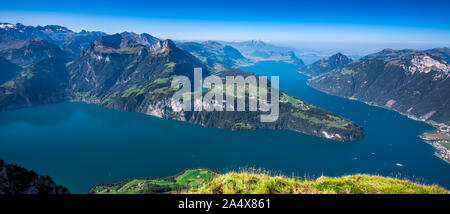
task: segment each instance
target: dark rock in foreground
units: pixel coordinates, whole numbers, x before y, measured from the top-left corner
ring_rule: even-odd
[[[61,185],[57,185],[52,179],[52,178],[46,175],[39,175],[33,171],[24,168],[16,165],[5,165],[4,161],[0,159],[0,194],[70,194],[69,190]]]

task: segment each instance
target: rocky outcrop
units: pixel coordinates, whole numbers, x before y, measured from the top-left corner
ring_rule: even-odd
[[[46,175],[39,175],[33,171],[28,170],[22,167],[15,165],[5,165],[4,161],[0,159],[0,194],[68,194],[70,193],[68,189],[62,186],[55,183],[52,178]]]

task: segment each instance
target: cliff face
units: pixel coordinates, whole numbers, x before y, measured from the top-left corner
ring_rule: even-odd
[[[450,124],[450,109],[448,108],[450,101],[450,81],[449,64],[441,58],[420,52],[407,50],[398,51],[390,50],[384,50],[382,52],[370,55],[360,60],[311,79],[309,85],[319,90],[335,95],[363,101],[388,108],[417,118],[426,121],[433,121],[441,123]]]
[[[65,187],[55,184],[51,177],[44,175],[39,175],[36,173],[16,165],[5,165],[4,161],[0,159],[0,194],[69,194],[69,191]]]

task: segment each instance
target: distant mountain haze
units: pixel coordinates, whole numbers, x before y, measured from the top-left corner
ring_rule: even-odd
[[[330,71],[334,69],[341,68],[346,65],[353,61],[352,60],[346,56],[340,53],[339,53],[327,58],[323,59],[316,62],[312,64],[307,66],[303,66],[299,68],[299,72],[308,76],[316,76]]]
[[[260,40],[250,40],[252,41],[236,42],[220,42],[233,47],[240,51],[246,57],[254,60],[263,61],[281,61],[289,63],[300,66],[304,66],[304,62],[296,56],[293,50],[289,48],[272,45]]]

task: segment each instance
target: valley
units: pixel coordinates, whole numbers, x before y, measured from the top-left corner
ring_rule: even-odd
[[[76,193],[86,192],[96,184],[93,193],[138,193],[145,187],[149,192],[172,193],[180,190],[178,181],[169,177],[186,169],[235,169],[249,165],[290,174],[308,174],[312,181],[323,175],[337,177],[361,173],[386,176],[398,175],[409,180],[422,179],[419,183],[430,185],[436,184],[449,188],[449,164],[439,160],[448,158],[448,141],[440,135],[421,135],[439,126],[439,134],[448,134],[448,62],[448,49],[442,48],[422,51],[389,49],[357,59],[352,59],[342,54],[336,54],[307,66],[288,48],[279,47],[257,40],[242,42],[204,41],[189,42],[155,38],[149,34],[126,32],[109,35],[103,32],[87,31],[74,32],[62,26],[29,26],[3,23],[0,32],[0,128],[0,137],[5,140],[0,147],[0,157],[47,174]],[[171,81],[177,76],[193,77],[194,68],[202,68],[204,78],[214,75],[223,80],[228,76],[280,76],[280,113],[278,121],[267,123],[259,122],[260,116],[268,112],[246,110],[242,112],[173,111],[171,97],[178,89],[171,87]],[[200,170],[187,177],[192,180],[205,174],[209,182],[216,171]],[[200,91],[193,89],[186,99],[192,99],[196,92],[202,96],[216,89],[203,86]],[[298,181],[289,180],[285,181],[296,187]],[[312,188],[314,194],[326,191]],[[246,89],[244,96],[247,101],[250,95]],[[431,149],[423,140],[439,150]],[[198,189],[194,191],[207,192],[212,190]],[[81,178],[74,178],[71,173],[76,173]],[[428,123],[413,121],[408,117]],[[353,180],[352,175],[343,180]],[[373,106],[354,101],[362,101]]]
[[[228,76],[241,76],[246,77],[253,74],[232,68],[250,62],[235,49],[213,42],[201,43],[179,43],[180,48],[170,39],[160,40],[147,34],[125,33],[101,36],[80,52],[76,58],[70,58],[65,55],[47,54],[51,50],[63,51],[54,44],[43,47],[35,48],[37,56],[48,55],[44,60],[39,57],[27,59],[26,64],[20,64],[25,67],[19,74],[0,86],[0,110],[4,111],[21,108],[70,101],[93,103],[123,111],[132,111],[168,119],[180,120],[205,126],[236,130],[243,129],[287,129],[340,141],[350,141],[362,139],[364,134],[361,126],[346,119],[281,92],[282,96],[289,96],[293,102],[280,102],[280,118],[274,122],[262,123],[256,120],[264,111],[251,111],[247,108],[245,112],[191,111],[174,112],[172,108],[171,96],[178,90],[170,85],[175,76],[184,75],[192,80],[194,68],[202,68],[205,77],[213,74],[221,78]],[[26,39],[11,33],[15,31],[20,35],[21,25],[16,25],[7,30],[1,30],[4,36],[14,40],[24,41],[24,45],[17,49],[8,47],[6,53],[17,50],[19,55],[14,55],[14,59],[21,59],[29,55],[21,53],[24,47],[40,45],[28,43]],[[56,29],[56,33],[68,34],[70,38],[77,34],[62,27],[45,26],[46,37],[52,38],[51,30]],[[37,35],[41,34],[41,28],[35,28],[33,32]],[[38,42],[52,44],[41,38]],[[248,90],[245,94],[245,99],[249,99]],[[202,92],[203,96],[211,89]],[[11,54],[5,57],[12,58]],[[192,93],[188,99],[192,99]]]
[[[364,102],[368,104],[396,111],[412,119],[425,122],[435,127],[437,133],[450,137],[450,113],[448,108],[450,88],[450,67],[447,62],[450,52],[449,48],[440,48],[421,51],[407,50],[398,50],[386,49],[380,52],[371,54],[353,62],[345,59],[341,60],[332,58],[312,64],[316,66],[300,68],[299,72],[315,76],[307,83],[312,87],[330,94]],[[447,161],[450,150],[438,143],[429,143],[438,150],[437,155]],[[321,73],[317,73],[317,67],[322,68]],[[338,62],[339,66],[331,64]]]

